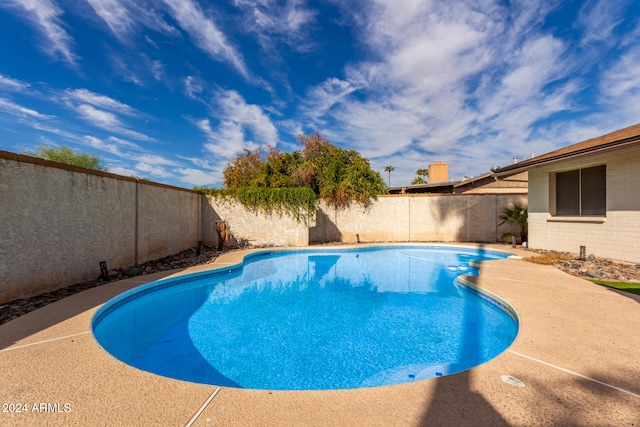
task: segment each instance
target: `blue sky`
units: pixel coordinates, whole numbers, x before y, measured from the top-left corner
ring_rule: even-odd
[[[298,149],[294,135],[318,130],[335,145],[360,151],[385,178],[384,167],[392,164],[391,185],[407,185],[418,170],[437,160],[449,163],[449,178],[455,180],[489,171],[492,166],[513,164],[513,157],[527,158],[640,122],[640,6],[632,0],[583,1],[399,0],[358,1],[254,0],[0,0],[0,150],[19,152],[42,145],[70,147],[102,156],[110,171],[188,188],[197,185],[220,186],[225,163],[239,152],[268,144],[286,151]]]

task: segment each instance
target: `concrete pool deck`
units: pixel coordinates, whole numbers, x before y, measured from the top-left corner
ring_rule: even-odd
[[[512,346],[496,358],[480,366],[451,376],[386,387],[332,391],[270,391],[235,389],[190,383],[157,376],[126,365],[102,350],[91,334],[91,320],[98,308],[111,297],[147,282],[172,275],[237,264],[248,251],[237,251],[220,256],[213,264],[137,277],[107,284],[68,297],[0,326],[0,426],[68,425],[267,426],[273,425],[408,426],[430,425],[519,426],[543,425],[640,426],[640,297],[602,287],[567,274],[551,266],[542,266],[515,259],[484,262],[479,276],[468,280],[503,298],[518,311],[521,331]],[[498,245],[483,245],[484,248],[508,250],[519,255],[533,255]],[[502,376],[514,377],[525,383],[523,388],[501,380]]]

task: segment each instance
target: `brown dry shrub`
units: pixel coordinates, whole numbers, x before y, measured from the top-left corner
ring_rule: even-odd
[[[523,260],[533,263],[545,265],[553,265],[562,261],[567,261],[572,259],[568,254],[559,252],[547,252],[539,255],[527,257],[523,258]]]

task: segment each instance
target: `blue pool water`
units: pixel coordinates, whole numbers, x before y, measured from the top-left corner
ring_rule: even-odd
[[[518,325],[511,311],[463,286],[456,280],[456,276],[477,274],[470,261],[505,258],[507,254],[476,249],[417,246],[379,248],[331,250],[279,251],[260,253],[247,257],[242,266],[154,282],[127,292],[106,303],[93,318],[93,333],[102,347],[123,362],[143,370],[169,377],[194,382],[242,388],[282,390],[341,389],[397,384],[450,374],[470,368],[493,358],[506,349],[516,337]]]

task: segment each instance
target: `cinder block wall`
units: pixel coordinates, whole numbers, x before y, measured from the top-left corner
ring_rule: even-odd
[[[509,201],[521,196],[496,195],[418,196],[381,196],[367,208],[357,205],[345,210],[335,210],[321,203],[316,215],[309,223],[285,216],[248,211],[239,203],[201,196],[193,191],[86,169],[0,151],[0,303],[39,294],[98,277],[100,261],[105,261],[110,269],[127,267],[153,259],[161,258],[195,246],[201,240],[206,246],[219,243],[215,224],[222,219],[229,225],[232,236],[230,244],[306,246],[310,243],[395,241],[465,241],[494,242],[511,228],[497,225],[497,214]]]
[[[205,224],[215,232],[215,224],[221,220],[225,221],[229,227],[232,237],[229,242],[230,246],[247,245],[307,246],[309,242],[309,224],[305,221],[298,221],[292,217],[275,214],[269,214],[259,211],[255,212],[247,210],[243,205],[228,198],[209,197],[210,214]]]
[[[310,243],[322,243],[335,241],[346,242],[380,242],[391,241],[395,242],[428,241],[459,242],[499,242],[502,235],[510,232],[519,237],[519,228],[508,224],[500,225],[499,216],[503,208],[516,200],[527,202],[527,195],[515,194],[474,194],[470,195],[381,195],[367,207],[355,204],[346,209],[335,209],[321,202],[316,217],[316,224],[310,228]]]
[[[579,253],[580,246],[586,246],[586,252],[597,256],[638,263],[640,258],[640,147],[636,146],[564,162],[560,162],[549,166],[533,169],[529,173],[529,240],[532,248]],[[606,216],[600,221],[590,221],[573,218],[551,217],[549,210],[549,173],[596,166],[606,164]]]
[[[191,191],[61,164],[31,157],[0,151],[0,303],[55,290],[65,286],[96,278],[100,275],[99,262],[106,261],[109,269],[127,267],[152,259],[160,258],[196,246],[199,239],[200,195]]]

